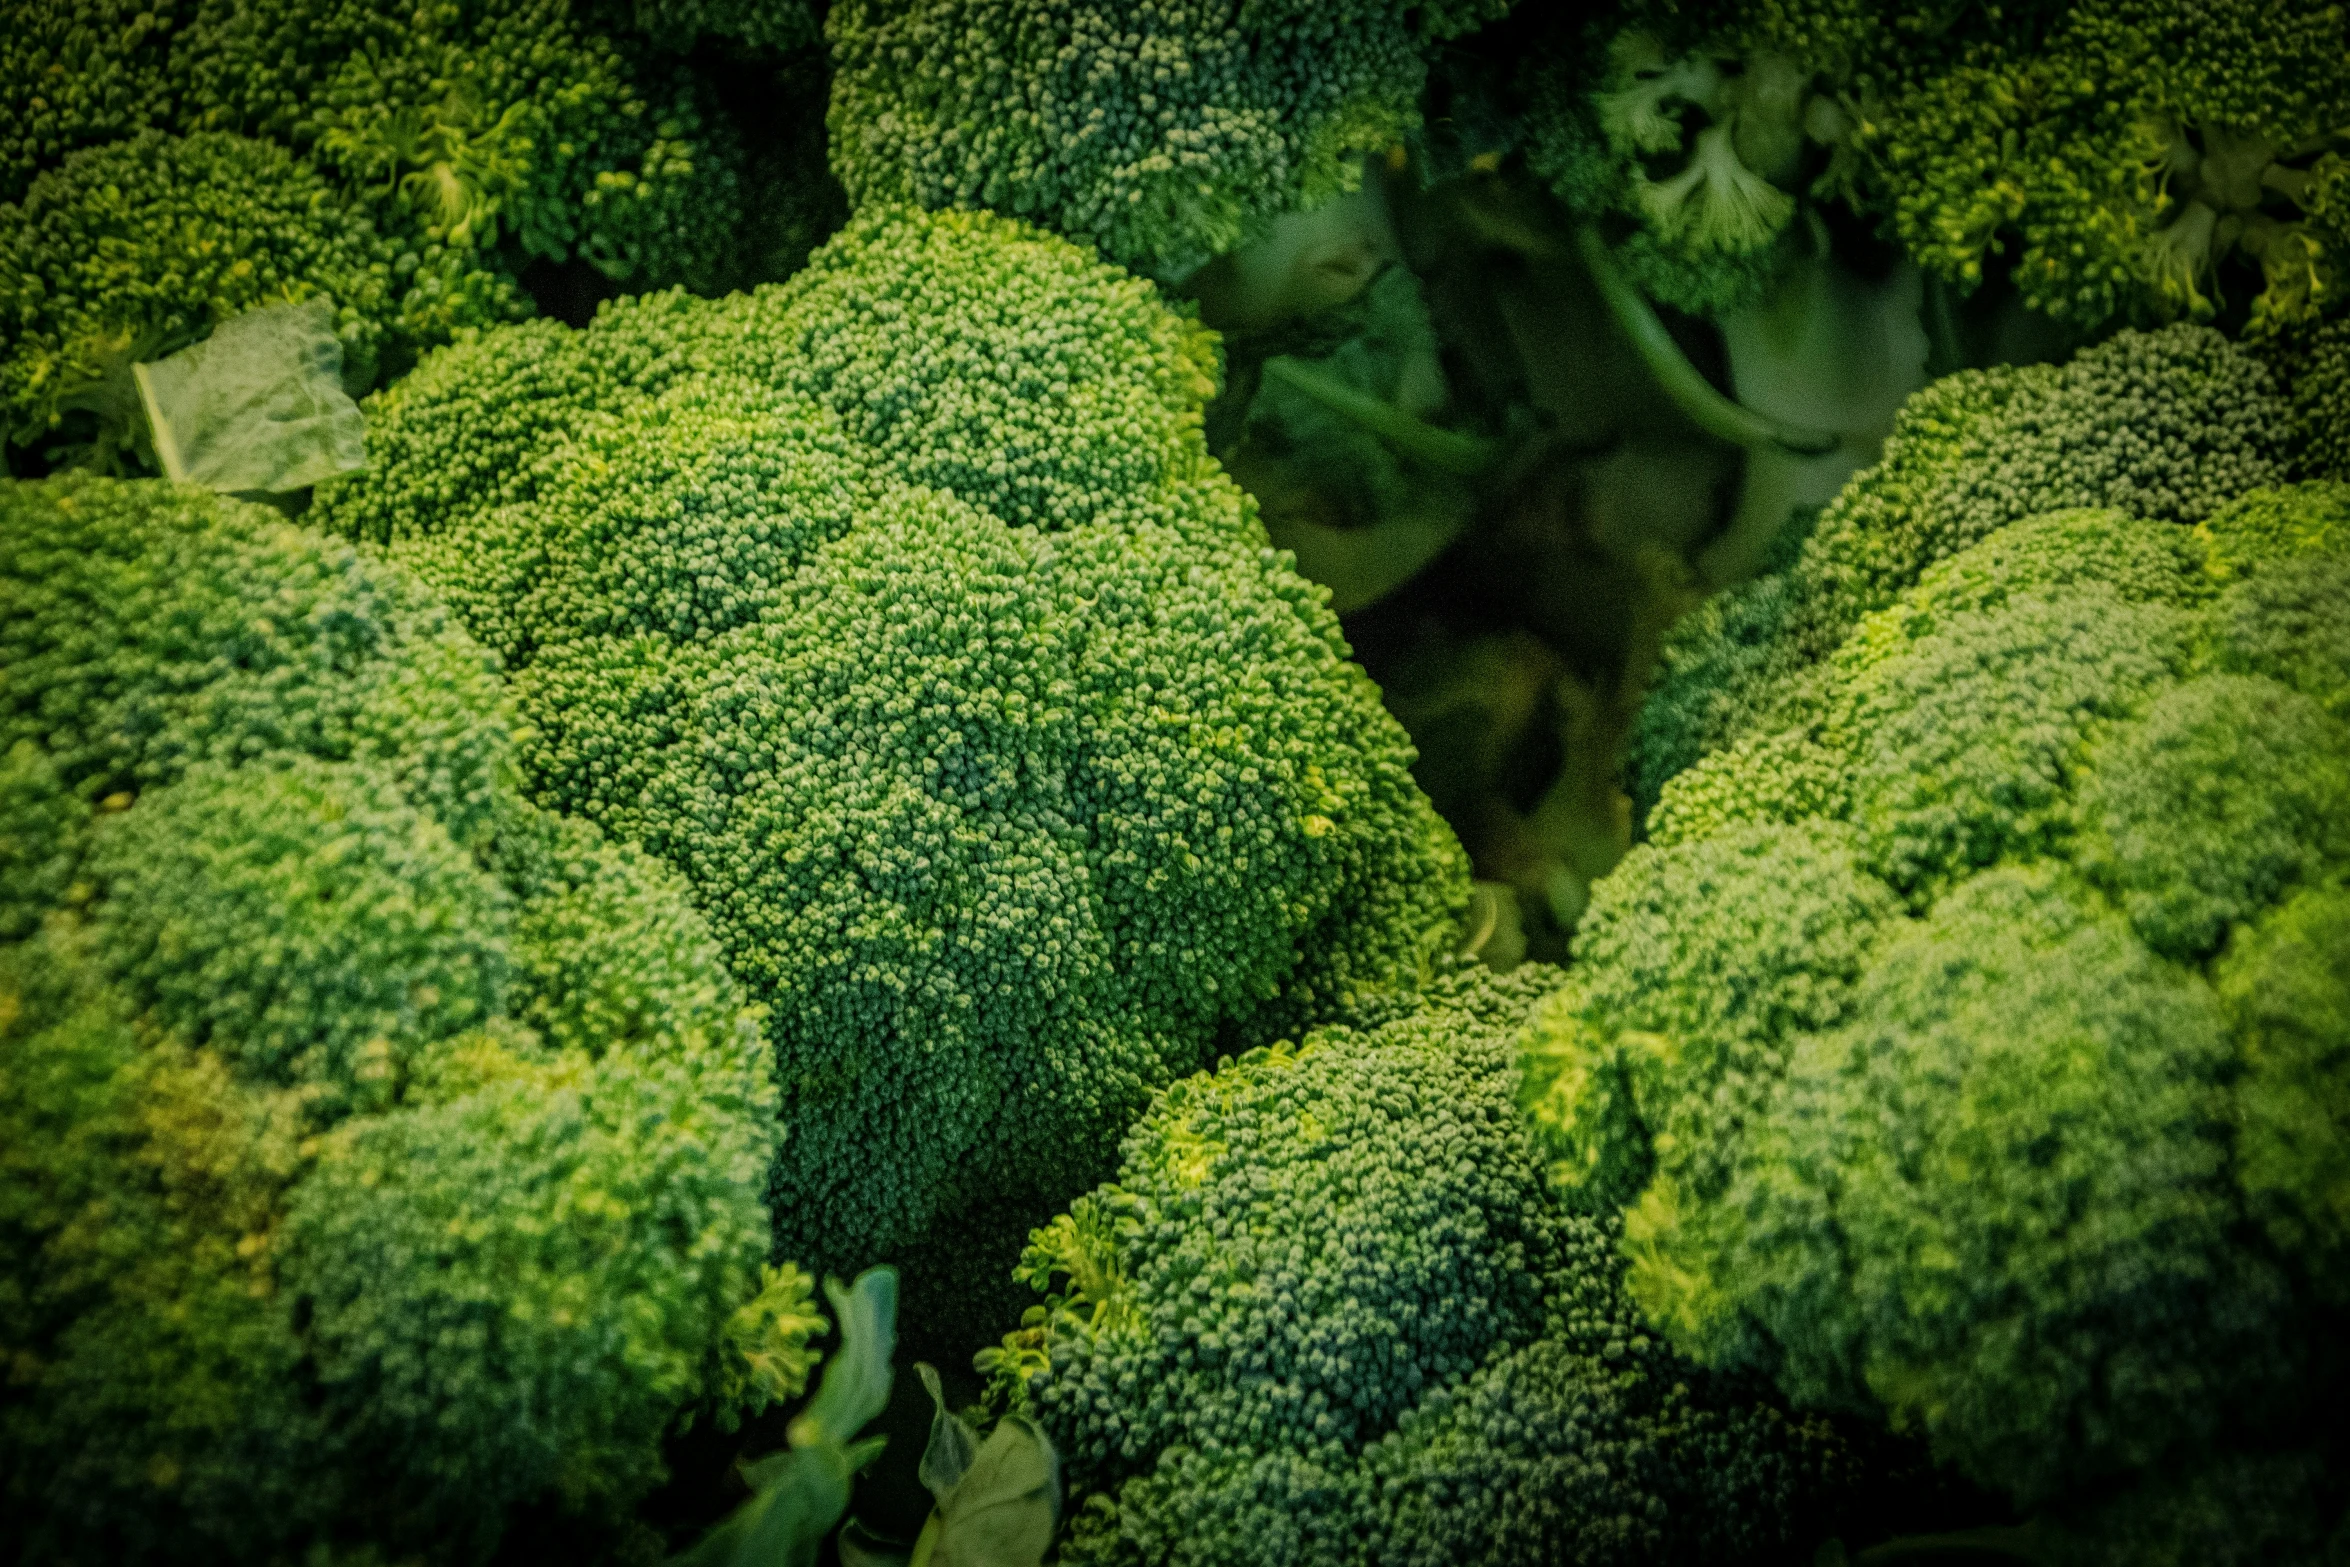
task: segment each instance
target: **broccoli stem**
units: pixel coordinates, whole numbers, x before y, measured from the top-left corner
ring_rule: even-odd
[[[1622,327],[1658,386],[1689,419],[1705,432],[1746,448],[1773,446],[1798,455],[1819,455],[1835,448],[1837,436],[1768,417],[1723,395],[1688,361],[1652,307],[1618,265],[1596,226],[1579,225],[1576,235],[1580,253],[1610,313]]]
[[[1498,467],[1505,452],[1498,442],[1437,427],[1379,398],[1363,392],[1301,361],[1281,356],[1264,364],[1264,373],[1370,431],[1402,455],[1445,474],[1465,478],[1480,478]]]

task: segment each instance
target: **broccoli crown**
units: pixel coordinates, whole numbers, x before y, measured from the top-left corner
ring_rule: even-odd
[[[1657,682],[1637,722],[1631,771],[1636,800],[1649,807],[1667,779],[1740,737],[1774,732],[1815,699],[1807,678],[1869,612],[1889,606],[1926,568],[2018,519],[2066,507],[2112,507],[2149,520],[2195,525],[2243,493],[2284,480],[2289,418],[2265,365],[2209,329],[2182,325],[2151,332],[2126,331],[2063,364],[1962,371],[1932,383],[1905,403],[1879,462],[1850,481],[1817,519],[1786,568],[1720,596],[1680,623],[1669,636]],[[2060,558],[2079,541],[2056,541]]]
[[[506,662],[532,735],[521,758],[540,802],[584,815],[684,871],[747,990],[768,1008],[792,1124],[777,1216],[796,1253],[844,1265],[901,1248],[977,1199],[1052,1202],[1097,1177],[1150,1089],[1198,1066],[1228,1031],[1270,1037],[1290,1016],[1411,980],[1466,889],[1460,852],[1409,777],[1411,755],[1313,587],[1291,573],[1200,441],[1213,344],[1139,282],[1021,224],[987,214],[864,213],[788,284],[714,304],[663,295],[608,311],[587,333],[495,332],[441,356],[377,402],[378,469],[322,497],[321,515],[414,566]],[[483,485],[445,499],[456,470]]]
[[[8,324],[10,347],[0,359],[0,420],[21,444],[37,442],[108,394],[134,361],[160,357],[206,335],[221,319],[261,305],[322,295],[335,302],[348,379],[364,386],[388,350],[396,357],[457,330],[520,313],[511,281],[451,264],[445,250],[427,261],[384,240],[365,215],[343,204],[317,172],[277,145],[220,132],[179,137],[150,132],[81,152],[34,180],[21,205],[0,209],[0,320]]]
[[[2337,1226],[2317,1215],[2337,1181],[2343,1089],[2341,890],[2350,879],[2350,670],[2338,642],[2350,516],[2340,484],[2249,492],[2191,529],[2114,510],[2054,512],[2001,527],[1930,566],[1810,671],[1779,727],[1716,750],[1665,785],[1647,844],[1595,888],[1568,985],[1528,1034],[1531,1106],[1564,1191],[1624,1208],[1633,1295],[1673,1342],[1713,1364],[1767,1368],[1801,1405],[1882,1408],[1971,1475],[2029,1503],[2062,1502],[2265,1432],[2294,1432],[2341,1371],[2307,1349],[2344,1276]]]
[[[171,41],[192,20],[193,0],[12,0],[0,12],[0,102],[0,204],[20,201],[36,175],[80,148],[153,130],[175,129],[178,95],[168,64]]]
[[[1863,112],[1855,140],[1885,191],[1895,231],[1920,263],[1965,287],[1981,278],[1983,255],[1996,244],[2016,244],[2013,277],[2027,306],[2089,328],[2123,317],[2208,318],[2226,300],[2219,265],[2239,249],[2257,286],[2250,311],[2254,325],[2269,328],[2312,319],[2340,304],[2341,105],[2350,99],[2350,38],[2340,9],[2324,5],[2100,3],[2059,7],[2034,25],[2007,24],[1976,48],[1929,62]]]
[[[2304,477],[2350,480],[2350,319],[2337,319],[2306,330],[2284,334],[2265,346],[2286,387],[2298,469]],[[2350,252],[2350,238],[2344,239],[2343,249]]]
[[[397,235],[431,275],[442,250],[471,257],[510,235],[524,254],[560,260],[579,255],[610,277],[630,283],[726,287],[739,273],[736,211],[743,205],[743,151],[697,81],[680,63],[655,57],[635,64],[567,0],[498,5],[458,0],[413,9],[376,0],[199,0],[134,12],[105,0],[13,0],[0,14],[9,45],[0,82],[0,199],[17,200],[37,174],[78,147],[150,130],[240,132],[289,147],[355,196],[386,234]],[[450,285],[484,262],[445,264]]]
[[[756,1291],[771,1229],[757,1194],[775,1147],[776,1086],[741,992],[671,873],[584,824],[543,814],[516,794],[510,720],[490,663],[405,576],[276,516],[188,488],[77,477],[0,483],[0,653],[11,674],[0,710],[0,838],[12,872],[0,966],[0,1329],[15,1381],[0,1427],[10,1534],[38,1555],[221,1560],[361,1540],[458,1559],[493,1545],[512,1505],[549,1498],[594,1517],[624,1509],[659,1479],[661,1433],[715,1383],[728,1315]]]
[[[1139,270],[1173,279],[1241,243],[1277,214],[1316,205],[1355,186],[1362,155],[1383,149],[1416,126],[1430,47],[1506,13],[1510,0],[1455,0],[1411,6],[1385,0],[1314,6],[1292,0],[1256,7],[1238,24],[1230,8],[1197,0],[1161,0],[1139,7],[1070,0],[1042,9],[990,0],[927,0],[913,5],[851,0],[833,6],[825,24],[836,72],[830,118],[835,168],[853,201],[984,206],[1037,221]]]
[[[1552,1200],[1515,1105],[1510,1036],[1551,976],[1528,968],[1504,982],[1465,975],[1364,1028],[1338,1026],[1246,1055],[1162,1092],[1126,1139],[1119,1176],[1034,1235],[1022,1270],[1039,1288],[1064,1283],[1009,1343],[1025,1365],[1020,1401],[1052,1434],[1083,1502],[1063,1552],[1068,1561],[1301,1563],[1630,1561],[1785,1547],[1835,1491],[1849,1448],[1827,1422],[1797,1423],[1749,1385],[1699,1374],[1642,1327],[1622,1289],[1614,1220],[1564,1214]]]

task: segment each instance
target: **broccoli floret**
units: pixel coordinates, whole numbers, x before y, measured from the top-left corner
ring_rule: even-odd
[[[2285,1314],[2285,1291],[2274,1265],[2235,1246],[2221,1092],[2232,1054],[2216,999],[2201,981],[2152,957],[2118,920],[2046,867],[1994,870],[1963,885],[1915,927],[1896,934],[1861,983],[1852,1025],[1798,1042],[1768,1123],[1756,1129],[1723,1205],[1736,1238],[1718,1254],[1710,1286],[1757,1318],[1785,1354],[1780,1380],[1800,1401],[1853,1402],[1866,1390],[1965,1469],[2031,1504],[2099,1475],[2143,1466],[2269,1395],[2290,1361],[2270,1341]]]
[[[1600,1212],[1633,1199],[1654,1173],[1710,1195],[1719,1191],[1724,1153],[1769,1098],[1791,1036],[1840,1022],[1880,926],[1899,909],[1889,889],[1860,864],[1859,841],[1849,829],[1811,822],[1746,828],[1675,847],[1640,846],[1594,888],[1594,900],[1577,927],[1578,969],[1538,1013],[1522,1045],[1535,1120],[1563,1152],[1601,1167],[1553,1166],[1553,1184]]]
[[[316,172],[273,144],[213,132],[182,138],[150,133],[79,153],[34,181],[21,206],[0,207],[0,318],[10,326],[10,346],[0,357],[0,421],[9,440],[33,448],[121,441],[131,362],[162,357],[206,335],[219,320],[260,305],[321,295],[335,303],[349,383],[363,388],[387,361],[394,367],[455,331],[522,313],[512,281],[437,250],[429,259],[396,252],[363,214],[345,205]]]
[[[1650,807],[1666,779],[1742,736],[1771,733],[1810,699],[1805,674],[1838,647],[1864,614],[1887,606],[1929,566],[2021,518],[2066,507],[2112,507],[2152,521],[2196,524],[2245,491],[2282,481],[2287,418],[2265,366],[2211,330],[2182,325],[2150,333],[2125,332],[2065,364],[1959,372],[1934,383],[1905,403],[1879,463],[1854,478],[1823,513],[1786,570],[1736,589],[1710,612],[1688,618],[1668,638],[1658,680],[1638,720],[1631,771],[1637,804]]]
[[[1588,1201],[1640,1184],[1624,1215],[1634,1297],[1673,1342],[1711,1364],[1769,1370],[1800,1406],[1881,1409],[1967,1473],[2066,1524],[2104,1488],[2240,1453],[2249,1436],[2291,1444],[2339,1380],[2312,1312],[2339,1290],[2338,1246],[2315,1216],[2339,1158],[2339,890],[2350,873],[2350,728],[2340,716],[2347,669],[2325,634],[2350,546],[2337,485],[2246,493],[2194,529],[2109,511],[2063,512],[2006,525],[1928,568],[1788,691],[1784,727],[1742,738],[1666,784],[1647,847],[1596,887],[1570,979],[1528,1037],[1528,1070],[1557,1088],[1529,1099],[1563,1193]],[[1794,967],[1781,934],[1824,923],[1836,938]],[[1752,1031],[1736,1070],[1714,1077],[1725,1017]],[[1687,889],[1663,915],[1654,891],[1674,866]],[[1780,1011],[1788,974],[1814,1018]],[[1822,922],[1823,887],[1851,911]]]
[[[1339,7],[1285,1],[1253,8],[1242,23],[1223,5],[1177,0],[1136,9],[1078,0],[1041,13],[995,0],[928,0],[912,5],[844,0],[830,10],[825,27],[836,71],[831,113],[835,169],[856,205],[889,201],[994,207],[1098,246],[1106,258],[1170,280],[1243,243],[1280,213],[1313,207],[1356,187],[1362,155],[1383,150],[1416,126],[1430,48],[1506,13],[1510,0],[1452,0],[1406,7],[1395,0],[1352,0]]]
[[[0,484],[0,654],[11,674],[0,708],[7,852],[69,873],[11,884],[0,973],[0,1329],[14,1384],[0,1421],[0,1478],[15,1541],[36,1555],[188,1560],[294,1556],[341,1541],[464,1557],[488,1551],[524,1503],[615,1524],[660,1478],[662,1433],[719,1389],[734,1404],[761,1390],[721,1371],[730,1320],[757,1292],[772,1229],[759,1193],[778,1139],[771,1063],[738,987],[670,871],[519,798],[507,703],[487,659],[406,576],[265,511],[172,485],[75,477]]]
[[[1201,442],[1213,344],[1144,284],[1026,226],[987,214],[866,212],[789,283],[715,304],[662,295],[608,311],[576,340],[534,328],[459,346],[374,403],[383,463],[320,503],[332,525],[390,543],[507,663],[532,736],[522,760],[541,802],[582,814],[683,870],[769,1026],[791,1102],[779,1217],[793,1254],[845,1265],[902,1250],[978,1201],[1049,1206],[1098,1176],[1148,1090],[1202,1064],[1220,1041],[1272,1033],[1357,991],[1409,984],[1467,893],[1459,849],[1409,778],[1410,753],[1311,586],[1290,573]],[[445,502],[451,459],[493,483]]]
[[[2091,328],[2121,317],[2202,317],[2250,292],[2252,320],[2267,327],[2313,318],[2337,303],[2321,175],[2310,166],[2340,144],[2340,105],[2350,98],[2350,43],[2339,11],[2319,6],[2171,5],[2124,2],[2063,7],[2035,25],[2008,28],[1949,66],[1931,65],[1865,108],[1856,141],[1887,189],[1896,231],[1919,262],[1965,288],[1981,278],[1986,252],[2014,243],[2013,276],[2028,306]],[[2240,289],[2217,270],[2234,247],[2246,251],[2253,287]]]
[[[1811,95],[1809,75],[1784,54],[1766,51],[1741,62],[1724,42],[1678,54],[1646,27],[1625,25],[1611,35],[1581,22],[1560,27],[1534,51],[1524,69],[1526,154],[1530,166],[1575,217],[1626,230],[1614,246],[1617,260],[1648,297],[1693,315],[1718,316],[1758,301],[1783,274],[1792,253],[1783,241],[1797,212],[1805,104]]]
[[[596,30],[567,0],[515,5],[455,4],[413,13],[379,0],[348,0],[323,8],[304,0],[210,0],[173,48],[172,68],[186,79],[187,114],[200,124],[283,140],[377,200],[387,227],[411,226],[450,246],[487,245],[510,233],[525,254],[562,260],[578,254],[612,279],[643,286],[679,282],[707,288],[733,282],[742,175],[740,146],[689,71],[657,58],[633,68],[619,42]]]
[[[2237,1173],[2250,1206],[2289,1263],[2334,1307],[2350,1301],[2350,1225],[2339,1196],[2350,1184],[2350,949],[2350,890],[2334,885],[2305,889],[2239,932],[2216,968],[2215,983],[2243,1047],[2245,1075],[2238,1089]]]
[[[2003,275],[2025,308],[2081,330],[2228,314],[2264,333],[2308,325],[2339,305],[2350,40],[2337,9],[2308,3],[2273,12],[2238,4],[2183,7],[2144,0],[2094,5],[1927,7],[1895,4],[1698,5],[1630,3],[1564,25],[1527,66],[1525,134],[1530,161],[1574,210],[1624,226],[1623,258],[1658,299],[1697,311],[1726,308],[1769,286],[1768,241],[1801,199],[1837,204],[1888,229],[1914,261],[1960,296]],[[1658,166],[1685,160],[1676,182],[1707,199],[1699,225],[1674,233],[1676,208],[1653,212]]]
[[[2275,902],[2284,890],[2350,861],[2350,729],[2308,698],[2258,676],[2216,675],[2196,679],[2156,697],[2143,716],[2100,745],[2080,785],[2084,837],[2072,857],[2110,896],[2145,942],[2160,953],[2189,961],[2209,956],[2226,930]]]
[[[1242,1057],[1164,1091],[1126,1139],[1119,1176],[1034,1235],[1022,1271],[1052,1298],[986,1362],[1056,1440],[1081,1503],[1063,1560],[1281,1563],[1638,1561],[1800,1545],[1862,1466],[1832,1423],[1797,1421],[1742,1381],[1701,1375],[1640,1326],[1623,1291],[1614,1220],[1565,1214],[1545,1195],[1541,1161],[1514,1112],[1511,1035],[1552,976],[1532,967],[1504,981],[1462,975],[1403,1006]]]
[[[191,20],[196,0],[14,0],[0,9],[0,204],[21,201],[36,175],[79,149],[145,132],[178,129],[179,85],[167,66],[171,41]]]
[[[2302,476],[2350,481],[2350,318],[2279,336],[2270,346],[2271,360],[2284,383],[2289,406],[2295,463]],[[2343,249],[2350,253],[2350,237],[2344,238]]]
[[[485,255],[505,237],[523,257],[583,258],[608,277],[637,286],[682,282],[709,289],[730,286],[742,275],[743,148],[704,87],[681,63],[656,57],[638,64],[566,0],[490,6],[471,0],[415,10],[374,0],[204,0],[129,17],[96,0],[61,14],[44,0],[17,0],[0,13],[16,68],[0,79],[0,118],[30,127],[0,167],[0,197],[15,200],[39,171],[80,145],[146,130],[235,132],[279,143],[314,165],[434,272],[433,249]],[[450,268],[450,282],[483,263]]]

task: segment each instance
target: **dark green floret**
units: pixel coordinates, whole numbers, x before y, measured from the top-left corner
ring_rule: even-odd
[[[774,1153],[776,1090],[754,1020],[672,873],[585,825],[541,813],[517,793],[511,716],[488,659],[406,575],[277,516],[192,489],[80,477],[0,482],[1,841],[11,875],[0,950],[0,1331],[13,1385],[0,1421],[0,1473],[13,1542],[55,1559],[213,1561],[290,1558],[358,1541],[435,1560],[477,1560],[527,1504],[626,1531],[626,1511],[661,1479],[662,1433],[696,1409],[729,1416],[749,1390],[721,1365],[729,1321],[758,1290],[771,1229],[758,1193]]]
[[[1229,7],[1192,0],[1161,0],[1139,7],[1071,0],[1040,7],[997,0],[924,0],[911,6],[847,0],[831,8],[825,27],[836,73],[831,113],[835,169],[856,205],[909,201],[928,207],[985,206],[1050,227],[1144,273],[1173,279],[1240,245],[1281,213],[1313,207],[1356,187],[1363,155],[1382,151],[1415,127],[1432,47],[1505,14],[1510,0],[1449,0],[1407,7],[1396,0],[1348,0],[1338,5],[1279,0],[1237,20]]]
[[[1616,1221],[1562,1212],[1513,1103],[1512,1036],[1555,973],[1529,968],[1502,982],[1471,972],[1441,977],[1417,1006],[1381,1006],[1347,1026],[1250,1053],[1162,1092],[1125,1142],[1119,1176],[1034,1235],[1022,1272],[1052,1296],[985,1361],[1062,1448],[1080,1504],[1062,1559],[1081,1562],[1300,1563],[1721,1560],[1812,1543],[1864,1459],[1832,1423],[1794,1419],[1747,1382],[1701,1374],[1644,1327],[1623,1291]]]
[[[455,347],[373,403],[381,464],[320,498],[320,515],[416,568],[505,662],[532,734],[521,761],[541,803],[582,814],[684,872],[747,991],[767,1008],[792,1130],[776,1192],[789,1251],[842,1266],[894,1254],[981,1202],[1044,1212],[1098,1176],[1150,1090],[1204,1063],[1221,1040],[1272,1036],[1292,1017],[1414,981],[1466,893],[1458,848],[1409,777],[1410,751],[1347,652],[1319,591],[1292,573],[1200,441],[1213,341],[1139,281],[1024,225],[983,213],[864,213],[789,283],[717,303],[653,295],[608,310],[576,338],[532,327]],[[451,471],[480,476],[480,488],[451,496]]]
[[[389,239],[310,167],[274,144],[214,132],[179,138],[152,133],[82,152],[35,180],[21,205],[0,207],[0,317],[9,345],[0,356],[0,437],[35,449],[120,438],[131,413],[130,363],[162,357],[207,335],[220,320],[256,307],[323,296],[334,303],[348,385],[359,388],[456,332],[517,315],[523,308],[511,282],[434,246],[426,258]]]
[[[1596,886],[1569,978],[1528,1036],[1529,1103],[1563,1194],[1622,1211],[1632,1296],[1663,1335],[1713,1367],[1765,1370],[1801,1408],[1873,1409],[2036,1515],[2027,1533],[2058,1560],[2139,1561],[2152,1515],[2199,1539],[2226,1538],[2231,1561],[2341,1516],[2339,1489],[2292,1480],[2335,1451],[2322,1425],[2344,1369],[2330,1349],[2343,1278],[2338,1207],[2345,1048],[2343,887],[2350,884],[2350,671],[2336,633],[2350,547],[2339,484],[2241,492],[2190,527],[2113,510],[2055,512],[1996,527],[1931,564],[1782,689],[1777,716],[1665,782],[1646,845]],[[1838,509],[1884,485],[1884,469],[1853,480]]]

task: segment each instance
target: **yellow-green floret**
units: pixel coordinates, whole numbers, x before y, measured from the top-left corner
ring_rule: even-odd
[[[2350,885],[2350,656],[2350,486],[2316,481],[2212,498],[2196,528],[2173,507],[2059,511],[1994,526],[1924,566],[1782,692],[1774,717],[1666,780],[1643,845],[1595,888],[1566,988],[1538,1015],[1526,1057],[1553,1179],[1583,1208],[1622,1216],[1632,1295],[1660,1332],[1708,1364],[1766,1370],[1802,1408],[1876,1408],[1968,1475],[2041,1512],[2042,1539],[2065,1560],[2136,1562],[2165,1528],[2243,1561],[2337,1527],[2345,1500],[2328,1412],[2341,1384],[2343,1130],[2350,1089],[2344,889]],[[1945,489],[1887,490],[1889,464],[1848,487],[1836,508],[1873,507],[1879,542],[1922,536]],[[2004,457],[1985,450],[1968,467],[1979,485]]]

